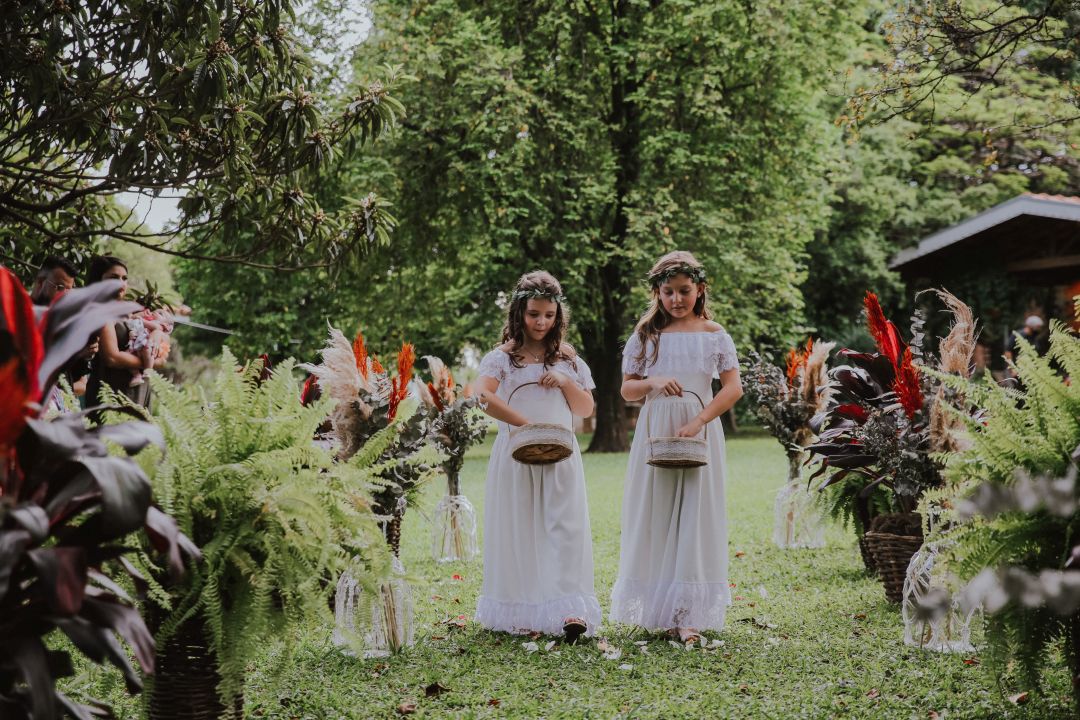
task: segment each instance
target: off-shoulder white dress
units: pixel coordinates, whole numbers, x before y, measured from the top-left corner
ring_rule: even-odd
[[[735,347],[727,332],[720,330],[710,332],[662,333],[656,363],[651,362],[651,343],[643,361],[636,360],[641,344],[635,332],[624,348],[623,372],[640,376],[675,377],[686,391],[695,391],[701,400],[687,392],[680,398],[653,394],[647,397],[636,426],[625,478],[621,525],[620,573],[612,591],[610,620],[654,629],[688,628],[721,630],[730,601],[728,578],[728,539],[725,492],[725,444],[721,420],[712,420],[707,427],[708,465],[692,469],[665,469],[648,465],[648,436],[672,436],[712,399],[712,381],[719,373],[739,367]]]
[[[536,631],[560,635],[565,619],[573,617],[586,620],[588,635],[595,635],[602,618],[594,587],[591,535],[581,455],[575,438],[572,456],[557,463],[542,466],[521,464],[510,457],[509,426],[499,421],[497,437],[492,448],[485,485],[483,585],[474,618],[482,627],[520,634]],[[506,352],[496,348],[482,359],[479,375],[498,380],[497,396],[505,402],[516,388],[537,381],[546,369],[541,363],[514,367]],[[561,390],[540,388],[532,384],[516,393],[510,404],[533,422],[571,422],[569,411]],[[551,368],[564,373],[588,391],[595,388],[590,371],[584,360],[577,358],[572,363],[562,360]]]

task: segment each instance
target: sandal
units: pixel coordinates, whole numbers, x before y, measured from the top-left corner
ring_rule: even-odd
[[[675,632],[678,636],[679,640],[685,645],[690,644],[696,644],[700,642],[701,638],[700,634],[696,629],[690,628],[675,628]]]
[[[587,626],[584,620],[577,618],[568,618],[564,620],[563,629],[566,643],[572,645],[576,643],[580,636],[584,634],[587,630]]]

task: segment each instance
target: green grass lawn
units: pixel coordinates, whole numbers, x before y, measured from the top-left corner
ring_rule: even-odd
[[[731,578],[736,599],[717,650],[684,651],[664,639],[625,627],[606,625],[601,634],[610,646],[623,649],[620,660],[605,660],[594,642],[528,654],[521,638],[486,631],[469,622],[465,630],[451,629],[444,621],[462,615],[471,618],[481,583],[481,563],[439,565],[430,559],[430,525],[415,508],[405,518],[402,558],[415,583],[417,646],[387,660],[362,660],[343,655],[329,643],[329,627],[308,634],[289,664],[276,663],[274,648],[253,666],[245,704],[248,717],[299,718],[394,717],[403,701],[417,704],[415,717],[676,718],[726,717],[741,718],[1052,718],[1069,716],[1066,672],[1051,677],[1047,694],[1014,706],[1005,696],[1032,688],[1008,684],[1000,688],[976,655],[940,655],[904,646],[899,607],[886,603],[880,583],[864,575],[851,532],[830,527],[826,549],[781,552],[771,544],[772,501],[786,477],[786,460],[773,439],[743,435],[728,442],[728,499],[731,546]],[[585,455],[594,545],[597,594],[605,610],[617,571],[622,483],[626,455]],[[482,517],[484,477],[489,443],[469,454],[462,486]],[[440,482],[427,491],[422,510],[428,513],[445,490]],[[438,697],[425,697],[424,687],[436,681],[450,689]],[[133,712],[136,704],[128,699],[118,713]]]

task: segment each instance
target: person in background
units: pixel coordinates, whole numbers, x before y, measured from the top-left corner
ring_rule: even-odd
[[[130,342],[130,325],[124,321],[102,327],[100,339],[100,349],[94,359],[86,390],[87,404],[89,408],[99,404],[102,386],[107,385],[113,390],[126,396],[134,403],[146,409],[150,405],[150,385],[146,383],[131,386],[132,372],[143,369],[143,360],[137,355],[126,350]],[[113,256],[97,256],[92,259],[87,276],[87,284],[113,279],[122,281],[121,296],[127,291],[128,268],[121,259]],[[154,366],[159,367],[164,364],[164,357],[159,357]]]
[[[59,293],[73,288],[78,275],[77,268],[69,261],[59,256],[48,256],[41,265],[36,274],[30,295],[33,303],[40,306],[48,306]]]
[[[74,287],[79,272],[74,264],[64,258],[57,256],[48,256],[42,263],[35,276],[30,295],[33,303],[39,306],[49,306],[59,294]],[[77,397],[84,395],[89,374],[91,361],[98,349],[98,340],[94,336],[82,352],[75,356],[62,372]],[[58,385],[54,390],[50,402],[55,409],[62,412],[74,411],[79,408],[68,408]]]
[[[1044,319],[1037,315],[1031,315],[1026,318],[1023,327],[1008,337],[1005,346],[1004,357],[1008,363],[1015,363],[1022,348],[1018,341],[1018,337],[1030,344],[1041,355],[1046,351],[1041,337],[1041,333],[1045,325]],[[1006,371],[1007,377],[1012,378],[1016,376],[1015,372],[1010,364]]]

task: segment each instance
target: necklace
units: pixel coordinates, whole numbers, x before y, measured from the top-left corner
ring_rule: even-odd
[[[543,360],[543,356],[539,355],[532,351],[528,349],[523,345],[521,349],[530,355],[537,364]]]

